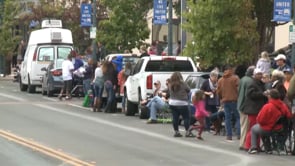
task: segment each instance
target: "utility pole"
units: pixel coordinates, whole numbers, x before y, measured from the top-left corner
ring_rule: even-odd
[[[291,60],[291,64],[292,70],[295,64],[295,43],[293,42],[292,41],[292,46],[291,53],[292,51]],[[293,8],[293,27],[295,24],[295,1],[293,0],[292,0]]]
[[[186,44],[186,38],[187,40],[186,32],[183,28],[183,25],[186,21],[184,17],[183,18],[183,14],[186,10],[187,4],[186,5],[186,0],[181,0],[181,54],[182,56],[182,51],[184,47]]]
[[[92,29],[96,30],[95,31],[95,37],[96,35],[97,26],[96,13],[96,0],[92,0]],[[92,56],[95,67],[97,63],[97,61],[98,60],[96,54],[97,50],[96,37],[92,39]]]
[[[169,0],[168,11],[168,55],[173,55],[172,50],[174,49],[172,48],[173,46],[172,47],[173,42],[172,44],[173,40],[173,31],[172,16],[172,0]]]

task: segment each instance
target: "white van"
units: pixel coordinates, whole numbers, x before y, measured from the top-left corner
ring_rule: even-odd
[[[62,24],[60,20],[44,20],[42,23],[42,29],[36,30],[31,32],[23,62],[21,63],[20,72],[20,91],[26,91],[26,90],[30,93],[34,93],[37,86],[41,87],[41,83],[43,71],[41,71],[41,68],[46,67],[50,64],[51,61],[55,61],[59,59],[66,59],[68,54],[73,50],[73,43],[72,34],[70,30],[66,29],[62,29]]]

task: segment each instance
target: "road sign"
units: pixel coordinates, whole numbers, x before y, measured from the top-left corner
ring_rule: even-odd
[[[289,43],[295,43],[295,26],[294,25],[290,25],[289,28]]]
[[[91,4],[83,4],[82,2],[80,10],[80,23],[82,27],[88,27],[92,26],[92,18],[91,20],[92,16],[91,18],[92,14],[92,8]]]
[[[292,0],[274,0],[274,6],[273,21],[282,22],[289,22],[291,19],[291,12]]]
[[[96,37],[96,27],[90,27],[90,39],[95,39]]]
[[[153,22],[155,24],[167,24],[167,0],[154,0],[154,5]]]

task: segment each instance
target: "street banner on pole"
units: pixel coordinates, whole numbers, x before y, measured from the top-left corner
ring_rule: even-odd
[[[155,24],[167,24],[167,0],[154,0],[154,5],[153,22]]]
[[[274,6],[273,21],[280,22],[289,22],[291,19],[291,12],[292,0],[274,0]]]
[[[88,27],[92,26],[92,8],[91,4],[83,4],[82,2],[80,10],[80,23],[82,27]]]

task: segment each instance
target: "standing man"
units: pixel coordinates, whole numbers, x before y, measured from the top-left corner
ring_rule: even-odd
[[[224,70],[224,72],[223,77],[218,80],[217,89],[217,94],[218,94],[221,101],[224,106],[225,116],[226,139],[226,140],[231,141],[232,139],[232,115],[236,116],[235,117],[235,122],[237,139],[240,139],[240,118],[239,114],[237,110],[238,88],[239,84],[239,78],[238,76],[233,74],[233,67],[229,65],[227,65]]]
[[[239,111],[240,115],[240,119],[241,131],[240,130],[241,135],[239,147],[240,150],[244,150],[244,144],[246,139],[246,135],[248,130],[249,121],[248,123],[248,116],[244,113],[246,105],[245,106],[246,95],[249,88],[249,85],[252,84],[253,79],[252,78],[255,67],[256,66],[251,66],[247,68],[245,75],[240,81],[238,91],[238,96],[237,107]]]
[[[72,57],[71,52],[67,57],[67,59],[63,61],[62,66],[62,73],[63,83],[64,85],[60,92],[59,96],[57,97],[61,100],[62,98],[63,92],[65,89],[66,93],[66,99],[71,99],[71,95],[70,92],[72,88],[72,73],[74,70],[74,66],[72,62]]]
[[[103,60],[106,56],[106,50],[102,43],[100,42],[98,42],[97,45],[98,47],[96,57],[97,55],[97,61],[99,61]]]
[[[254,71],[253,80],[248,86],[248,88],[245,100],[244,114],[247,114],[248,118],[248,128],[246,138],[244,144],[244,146],[245,150],[250,149],[251,145],[251,128],[257,123],[256,119],[258,114],[260,110],[267,101],[267,97],[264,93],[266,89],[264,84],[262,81],[263,72],[260,68],[255,68]]]

